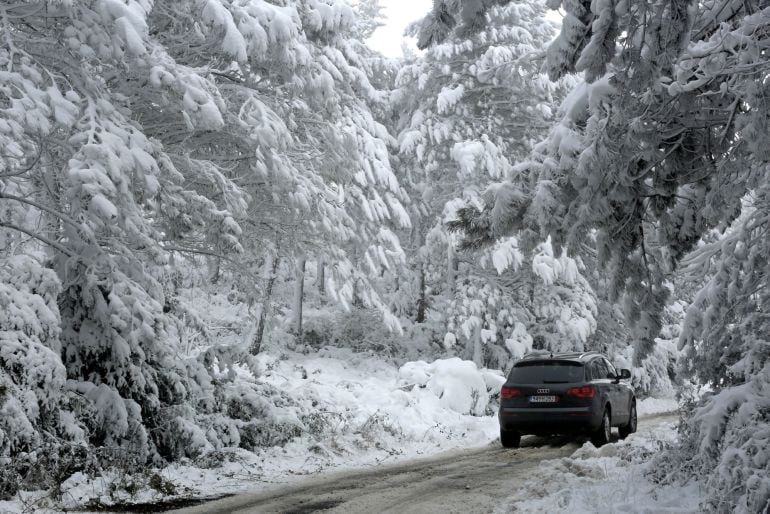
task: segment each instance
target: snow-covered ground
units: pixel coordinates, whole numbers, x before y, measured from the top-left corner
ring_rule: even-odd
[[[522,485],[501,507],[499,512],[547,513],[558,512],[585,513],[700,513],[699,503],[702,496],[703,484],[694,479],[685,485],[667,486],[654,483],[645,474],[653,464],[649,459],[675,442],[677,434],[675,424],[669,422],[657,425],[650,430],[636,433],[624,439],[597,449],[588,441],[569,457],[543,461],[533,473],[533,477]],[[666,402],[650,400],[640,403],[640,411],[660,406]]]
[[[471,362],[454,358],[431,362],[408,362],[399,368],[378,357],[338,348],[325,348],[315,354],[283,353],[279,356],[261,355],[252,365],[258,376],[256,380],[247,368],[239,368],[235,383],[244,395],[273,394],[265,404],[264,415],[276,421],[276,432],[297,429],[297,435],[284,444],[266,447],[256,452],[234,448],[212,449],[198,459],[175,464],[157,471],[154,489],[148,482],[115,474],[93,479],[79,472],[63,483],[60,507],[69,509],[80,508],[95,500],[104,506],[120,502],[143,503],[165,500],[177,496],[215,497],[220,495],[271,488],[331,469],[342,470],[395,462],[452,449],[485,445],[497,436],[496,404],[490,402],[505,380],[499,371],[480,370]],[[30,493],[15,502],[0,502],[0,512],[20,512],[27,506],[41,507],[52,504],[46,495]],[[157,491],[172,483],[174,495]],[[283,406],[276,398],[286,398]]]
[[[678,410],[678,402],[672,398],[647,398],[638,402],[637,411],[639,416],[649,416],[657,414],[674,412]]]
[[[234,460],[210,469],[189,465],[174,465],[163,470],[164,476],[183,486],[212,495],[270,488],[325,471],[357,468],[395,462],[451,449],[484,445],[497,436],[497,421],[494,415],[483,415],[489,400],[486,387],[498,390],[504,380],[497,372],[476,369],[472,362],[449,359],[428,364],[421,361],[408,363],[398,369],[375,357],[369,357],[338,349],[327,349],[314,356],[294,355],[288,360],[262,359],[266,369],[263,379],[297,398],[301,398],[319,415],[319,430],[305,433],[284,446],[267,448],[257,454],[238,450],[230,454]]]
[[[309,355],[291,352],[277,356],[261,355],[252,365],[252,371],[238,367],[236,382],[245,395],[272,391],[268,410],[263,413],[284,427],[299,431],[284,444],[264,447],[255,453],[235,448],[210,449],[197,459],[174,464],[140,479],[113,474],[94,479],[79,472],[63,483],[61,502],[54,503],[41,493],[29,493],[16,502],[0,502],[0,513],[52,507],[73,509],[92,504],[110,505],[117,502],[150,503],[181,497],[208,497],[273,488],[327,471],[361,468],[402,461],[454,449],[486,446],[498,437],[495,394],[505,380],[499,371],[479,370],[472,362],[455,359],[408,362],[399,368],[374,355],[357,353],[341,348],[326,348]],[[570,458],[578,465],[543,465],[543,475],[566,474],[561,486],[533,486],[544,497],[537,499],[512,499],[513,506],[525,501],[526,511],[565,501],[561,491],[567,484],[594,484],[601,495],[609,494],[602,481],[614,484],[618,474],[601,470],[617,470],[640,475],[640,469],[629,465],[628,455],[641,456],[658,442],[648,436],[629,438],[630,444],[611,445],[596,452],[589,444]],[[639,404],[640,416],[676,410],[675,400],[646,399]],[[673,436],[670,429],[654,434],[666,442]],[[580,495],[569,495],[568,500],[579,506]],[[275,401],[278,396],[288,399],[283,406]]]

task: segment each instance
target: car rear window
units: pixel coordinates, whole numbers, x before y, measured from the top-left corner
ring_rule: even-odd
[[[529,362],[517,364],[512,370],[509,379],[511,382],[524,384],[545,383],[565,383],[580,382],[584,380],[584,368],[581,363],[571,362]]]

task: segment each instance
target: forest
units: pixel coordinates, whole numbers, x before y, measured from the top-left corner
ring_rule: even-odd
[[[501,378],[526,351],[600,351],[630,370],[638,397],[677,397],[681,414],[677,437],[656,458],[655,483],[682,485],[695,477],[704,484],[703,511],[756,513],[770,510],[770,62],[770,2],[766,0],[434,0],[433,9],[407,29],[422,50],[397,59],[383,57],[365,43],[383,20],[379,0],[40,0],[0,0],[0,501],[18,499],[26,491],[46,491],[58,502],[62,484],[74,476],[134,476],[180,462],[201,467],[294,443],[357,436],[350,445],[370,445],[403,429],[381,411],[361,417],[317,392],[301,393],[279,386],[274,373],[296,371],[299,381],[314,376],[296,359],[327,355],[341,368],[394,369],[403,385],[431,386],[432,377],[464,373],[479,386],[465,399],[440,395],[443,407],[471,418],[491,415]]]

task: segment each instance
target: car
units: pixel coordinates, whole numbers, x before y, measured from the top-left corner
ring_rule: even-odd
[[[637,430],[636,398],[632,387],[626,382],[631,376],[630,370],[622,369],[618,373],[607,357],[597,352],[566,353],[534,352],[526,355],[515,364],[501,389],[499,414],[500,438],[503,447],[512,448],[519,447],[522,434],[554,435],[589,434],[593,443],[597,447],[610,441],[612,427],[618,427],[619,437],[624,438]]]

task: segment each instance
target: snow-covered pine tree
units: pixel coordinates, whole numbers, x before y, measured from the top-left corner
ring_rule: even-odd
[[[196,447],[183,447],[196,425],[186,426],[200,399],[210,395],[210,378],[199,361],[180,359],[170,333],[174,328],[161,284],[169,249],[187,248],[206,253],[238,252],[240,230],[232,215],[246,208],[245,193],[206,158],[174,152],[178,141],[223,128],[221,96],[209,79],[176,61],[153,37],[151,9],[165,4],[133,1],[127,3],[104,1],[88,3],[29,2],[0,6],[0,18],[5,36],[0,44],[0,62],[4,70],[0,84],[0,187],[4,262],[20,263],[6,272],[8,293],[15,303],[37,305],[38,319],[8,320],[1,350],[7,364],[34,350],[39,360],[26,373],[45,368],[52,370],[48,387],[64,389],[48,395],[53,406],[59,397],[78,398],[79,408],[70,406],[74,416],[51,409],[67,433],[46,421],[46,433],[55,437],[69,435],[122,454],[122,461],[140,463],[163,457],[174,458]],[[15,371],[5,377],[13,391],[36,384]],[[36,264],[7,259],[8,254],[33,254]],[[35,337],[52,351],[37,351],[34,339],[20,337],[18,330]],[[10,454],[25,450],[11,438]],[[49,279],[46,269],[55,269],[59,282]],[[36,286],[37,277],[45,277],[46,286]],[[22,391],[28,399],[36,392]]]
[[[0,367],[0,462],[4,468],[0,472],[0,499],[9,499],[22,487],[29,485],[29,478],[23,470],[34,464],[36,450],[46,447],[55,453],[65,453],[61,448],[61,441],[71,442],[75,448],[84,441],[84,433],[70,411],[77,402],[63,391],[67,377],[60,355],[60,318],[56,301],[61,289],[61,282],[53,271],[45,268],[34,258],[22,254],[0,259]]]
[[[755,103],[758,95],[754,72],[732,78],[724,74],[739,64],[731,58],[722,64],[720,51],[698,48],[721,32],[706,12],[690,12],[680,5],[658,6],[655,17],[650,15],[651,6],[630,4],[615,10],[598,3],[590,16],[596,26],[587,32],[593,43],[570,52],[555,49],[549,52],[549,69],[566,71],[608,68],[602,77],[596,71],[568,97],[563,109],[563,118],[527,164],[520,166],[533,177],[516,211],[504,208],[507,197],[498,195],[496,212],[477,225],[501,228],[503,233],[517,229],[521,224],[537,226],[554,237],[554,245],[576,247],[596,228],[599,261],[612,271],[612,291],[629,293],[626,312],[641,345],[638,357],[642,359],[660,325],[658,313],[669,295],[661,283],[679,259],[695,244],[706,229],[732,220],[740,210],[740,199],[753,178],[753,165],[737,171],[734,155],[754,161],[754,152],[761,157],[767,150],[755,150],[755,140],[766,124]],[[743,21],[742,11],[731,14],[738,34],[755,26],[758,14]],[[615,33],[620,49],[609,55],[591,50]],[[574,40],[572,25],[566,24],[556,46]],[[602,16],[609,16],[621,30],[600,31]],[[758,59],[749,47],[738,54],[754,63]],[[566,8],[587,17],[580,6],[571,2]],[[718,59],[720,65],[706,66],[709,59]],[[746,143],[734,144],[739,133]]]
[[[31,254],[37,260],[9,271],[7,296],[21,306],[35,305],[41,319],[33,327],[6,320],[1,351],[5,363],[17,362],[31,351],[44,360],[24,373],[3,374],[4,403],[25,430],[2,427],[4,459],[38,441],[41,429],[60,438],[73,437],[120,453],[135,463],[194,454],[225,444],[254,443],[247,433],[258,420],[228,419],[239,395],[213,379],[206,366],[217,362],[209,352],[190,358],[174,346],[184,307],[168,295],[169,255],[207,256],[221,263],[234,263],[252,283],[258,275],[241,265],[250,259],[275,273],[281,260],[307,256],[327,261],[329,291],[346,304],[357,294],[361,301],[387,311],[368,281],[370,275],[403,260],[398,241],[391,229],[410,224],[401,202],[407,199],[389,165],[388,146],[393,140],[369,111],[387,98],[368,82],[374,65],[356,33],[356,18],[348,4],[309,1],[280,6],[262,3],[131,1],[125,3],[100,0],[92,3],[26,3],[0,7],[0,20],[8,37],[0,43],[0,64],[4,69],[0,90],[0,200],[4,263],[11,254]],[[30,390],[36,368],[51,370],[51,386],[62,390],[46,395],[51,406],[35,407]],[[75,418],[56,424],[56,406],[74,397],[82,403]],[[37,274],[49,285],[35,287]],[[57,271],[58,282],[49,276],[48,268]],[[38,338],[21,338],[19,329]]]
[[[610,272],[612,295],[624,297],[626,320],[633,326],[637,347],[634,357],[638,364],[650,353],[661,327],[661,314],[670,294],[665,280],[680,262],[712,228],[726,229],[740,214],[745,196],[765,197],[761,190],[768,177],[770,121],[767,80],[770,9],[763,1],[738,2],[730,0],[699,2],[563,2],[567,15],[561,34],[547,53],[552,78],[574,70],[584,72],[586,81],[573,92],[564,106],[562,119],[523,170],[532,176],[531,185],[512,209],[508,196],[497,194],[482,212],[463,212],[463,223],[477,243],[533,225],[552,235],[555,245],[576,248],[595,230],[599,263]],[[683,447],[716,484],[727,472],[727,466],[741,469],[704,506],[710,510],[752,512],[765,510],[770,496],[766,481],[767,458],[752,460],[767,431],[767,356],[760,319],[755,316],[767,279],[760,261],[746,261],[762,243],[760,215],[750,216],[726,242],[720,258],[725,264],[707,286],[714,297],[700,296],[695,305],[707,306],[705,321],[695,323],[701,316],[693,313],[683,339],[686,348],[704,364],[700,378],[723,390],[697,412],[692,443]],[[729,324],[734,313],[757,325],[744,342],[741,328]],[[433,38],[444,37],[450,24],[435,29],[435,13],[423,26]],[[472,30],[477,16],[459,16],[460,25]],[[700,331],[699,326],[714,327],[714,337]]]
[[[551,246],[534,232],[501,239],[493,247],[472,257],[457,254],[457,237],[445,227],[466,204],[481,207],[483,192],[490,180],[517,180],[518,172],[510,166],[510,159],[525,155],[550,123],[552,105],[564,93],[565,83],[552,83],[540,72],[545,46],[556,33],[542,6],[532,1],[490,8],[484,28],[467,38],[456,34],[427,49],[424,55],[403,67],[399,74],[394,99],[399,113],[400,168],[402,181],[419,201],[413,204],[412,218],[417,221],[411,235],[412,276],[409,281],[400,280],[401,290],[409,289],[413,319],[422,322],[429,318],[448,350],[476,360],[478,364],[505,368],[512,354],[519,356],[534,343],[536,348],[581,349],[595,326],[595,306],[591,289],[577,271],[578,264],[565,256],[554,255]]]
[[[354,32],[357,37],[364,41],[371,37],[374,32],[380,27],[385,26],[386,16],[380,0],[358,0],[354,6],[357,21],[354,28]]]
[[[249,204],[240,223],[243,227],[248,273],[240,283],[251,284],[252,295],[263,304],[251,350],[258,351],[264,332],[265,315],[275,298],[268,297],[283,263],[297,271],[295,281],[303,281],[302,266],[289,265],[310,259],[324,264],[326,291],[348,307],[356,295],[364,304],[382,310],[387,320],[396,325],[368,280],[371,275],[398,264],[402,258],[399,243],[392,230],[411,223],[402,204],[407,199],[390,167],[388,145],[392,140],[383,125],[378,123],[371,112],[381,108],[386,96],[372,85],[368,78],[380,69],[360,38],[365,34],[353,10],[344,2],[293,2],[281,7],[265,4],[260,10],[212,0],[208,5],[200,37],[221,51],[219,60],[210,62],[212,79],[220,87],[228,118],[239,130],[205,142],[193,141],[190,150],[222,157],[211,159],[220,167],[229,166],[228,177],[249,193]],[[161,38],[178,39],[197,21],[193,4],[189,16],[168,16]],[[188,51],[183,57],[195,66],[197,55]],[[254,277],[260,275],[259,267],[263,267],[264,282],[254,284]],[[301,306],[302,290],[298,288],[294,306]],[[240,263],[233,272],[244,270]]]
[[[684,371],[702,383],[709,383],[716,391],[694,413],[683,428],[684,445],[693,452],[686,456],[688,469],[695,469],[707,477],[705,507],[713,511],[723,511],[726,504],[735,512],[761,512],[770,502],[770,462],[765,453],[770,432],[770,326],[767,312],[769,267],[770,189],[765,182],[745,199],[743,213],[721,238],[701,246],[684,260],[683,273],[696,283],[706,274],[709,278],[688,309],[680,344],[685,354]]]

